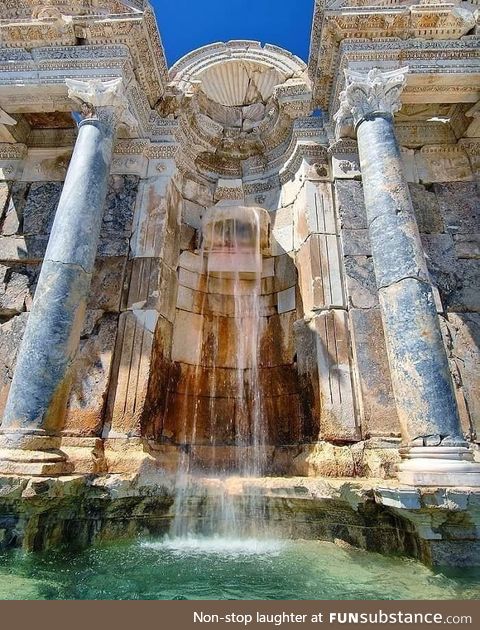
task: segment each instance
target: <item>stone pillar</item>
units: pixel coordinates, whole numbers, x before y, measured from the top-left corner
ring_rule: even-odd
[[[67,473],[70,468],[63,453],[59,449],[59,433],[62,427],[71,384],[70,368],[75,357],[82,329],[100,232],[117,121],[121,119],[132,124],[121,79],[107,81],[93,80],[89,81],[67,80],[70,98],[81,101],[82,120],[56,213],[28,321],[21,345],[1,427],[0,472],[39,475]]]
[[[341,96],[341,106],[335,117],[338,136],[355,131],[357,136],[370,241],[396,405],[400,421],[403,441],[402,455],[404,459],[399,468],[400,482],[416,485],[480,485],[480,466],[472,463],[472,454],[462,436],[451,376],[421,242],[407,183],[403,172],[399,148],[395,137],[393,114],[401,108],[400,95],[404,85],[407,67],[399,70],[384,72],[374,69],[364,75],[346,69],[346,87]]]

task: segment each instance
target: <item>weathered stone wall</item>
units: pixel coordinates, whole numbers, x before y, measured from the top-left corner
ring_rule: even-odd
[[[304,163],[297,176],[297,190],[292,204],[295,259],[299,277],[299,293],[302,305],[301,318],[295,323],[298,357],[298,368],[303,387],[303,403],[313,409],[313,422],[319,428],[314,439],[341,442],[350,442],[360,439],[357,415],[357,403],[354,391],[354,378],[347,306],[345,297],[344,272],[341,264],[339,231],[335,213],[331,184],[327,179],[327,170],[321,177],[313,166]],[[293,182],[285,185],[284,197],[295,186]]]
[[[360,172],[341,154],[332,159],[334,184],[303,162],[296,179],[260,194],[246,192],[245,203],[267,207],[271,218],[271,253],[263,260],[262,297],[263,336],[261,373],[271,442],[280,445],[321,440],[348,442],[372,438],[399,437],[400,432],[392,392],[367,229]],[[215,202],[215,189],[177,176],[173,160],[149,160],[141,179],[136,175],[111,175],[87,316],[73,373],[73,384],[64,431],[66,436],[118,438],[143,437],[175,444],[179,427],[190,414],[185,389],[195,361],[182,358],[182,343],[188,354],[204,294],[199,290],[194,251],[198,246],[202,213]],[[474,435],[479,431],[478,380],[480,321],[478,295],[478,190],[473,180],[445,183],[409,184],[436,293],[465,433]],[[0,182],[0,409],[4,407],[15,363],[16,352],[23,333],[64,177],[66,156],[64,149],[46,170],[44,155],[28,155],[20,179]],[[227,339],[231,313],[216,313],[221,287],[209,289],[210,335]],[[231,418],[231,397],[218,390],[214,397],[219,417]],[[232,390],[227,352],[221,380],[225,392]],[[176,354],[171,365],[172,342]]]
[[[110,182],[89,302],[78,355],[72,370],[72,389],[64,431],[71,435],[98,435],[101,430],[119,314],[121,310],[121,296],[126,267],[138,181],[138,177],[131,175],[112,175]],[[3,411],[15,364],[15,357],[24,329],[62,186],[62,181],[2,182],[4,204],[1,210],[0,237],[0,265],[2,280],[0,303],[1,330],[1,383],[0,406]]]
[[[237,359],[238,324],[233,317],[235,308],[232,282],[221,278],[207,278],[202,269],[202,258],[199,254],[201,219],[207,207],[214,205],[216,197],[212,188],[185,178],[182,189],[183,204],[176,312],[173,331],[172,362],[164,420],[159,438],[166,443],[189,442],[194,434],[195,444],[210,444],[214,432],[217,444],[231,445],[235,444],[235,414],[239,418]],[[297,276],[293,258],[293,237],[292,208],[278,209],[278,190],[268,196],[248,195],[239,204],[262,205],[271,211],[272,235],[270,255],[264,255],[260,294],[259,380],[263,421],[267,432],[267,442],[272,445],[289,444],[316,439],[318,432],[311,429],[311,408],[302,405],[296,369],[296,350],[292,327],[300,312],[296,296]],[[244,426],[249,426],[249,418],[243,418]],[[212,427],[212,417],[216,426]]]
[[[479,430],[478,392],[480,388],[478,377],[480,361],[479,278],[478,258],[480,254],[478,238],[479,224],[479,205],[478,186],[473,180],[456,182],[424,184],[410,183],[410,189],[426,256],[428,269],[437,294],[437,307],[442,324],[464,430],[469,436]],[[392,391],[367,228],[361,180],[337,178],[335,182],[336,203],[340,222],[350,319],[353,336],[353,346],[362,404],[362,433],[365,438],[382,435],[398,435],[399,431]]]
[[[480,389],[480,200],[478,184],[474,181],[458,181],[449,183],[417,184],[410,185],[426,255],[427,265],[433,282],[439,293],[438,308],[443,328],[445,343],[449,357],[451,370],[454,381],[463,431],[479,440],[480,436],[480,410],[478,393]]]
[[[177,276],[176,271],[180,242],[181,197],[177,185],[173,179],[174,165],[169,162],[169,168],[159,176],[159,169],[153,168],[140,183],[135,212],[130,257],[128,262],[114,360],[104,436],[110,438],[141,436],[152,438],[158,437],[163,417],[166,399],[166,388],[169,371],[171,341],[177,290]]]

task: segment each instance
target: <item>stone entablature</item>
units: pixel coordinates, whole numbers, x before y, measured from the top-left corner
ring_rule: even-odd
[[[376,65],[373,61],[381,61],[381,67],[386,69],[384,62],[394,57],[398,65],[409,65],[413,74],[417,71],[414,59],[418,59],[418,72],[430,73],[450,72],[449,65],[455,64],[455,59],[474,59],[478,43],[478,36],[464,37],[474,32],[478,18],[478,12],[472,4],[459,6],[459,2],[439,2],[424,4],[416,2],[361,3],[349,1],[328,3],[323,0],[316,0],[310,45],[309,74],[314,85],[313,96],[318,106],[335,111],[338,106],[333,93],[335,82],[342,68],[342,55],[350,53],[363,61],[363,71]],[[438,67],[438,60],[442,60],[442,65]]]
[[[117,56],[122,57],[121,49],[126,40],[143,98],[147,98],[150,108],[154,105],[164,90],[168,76],[164,52],[160,39],[153,10],[148,3],[142,3],[141,10],[130,3],[107,1],[93,4],[81,1],[70,3],[52,1],[50,5],[54,8],[58,5],[59,12],[66,11],[66,18],[59,21],[54,18],[39,19],[31,17],[33,9],[41,4],[33,0],[29,2],[15,2],[0,9],[5,17],[0,23],[0,40],[5,48],[14,49],[12,55],[18,55],[17,50],[24,48],[33,49],[32,56],[25,51],[20,53],[20,60],[32,64],[37,58],[40,65],[44,64],[49,72],[50,82],[55,82],[54,75],[60,75],[57,80],[62,80],[62,70],[69,66],[69,60],[77,58],[81,67],[83,62],[83,77],[88,66],[93,73],[104,55],[110,51],[112,55],[110,63],[118,67]],[[87,58],[89,52],[94,54],[88,62]],[[47,57],[42,59],[42,49]],[[83,46],[77,46],[80,39]],[[90,47],[95,47],[94,53]]]
[[[348,67],[364,73],[375,66],[385,70],[391,70],[408,65],[409,73],[402,97],[402,102],[415,104],[476,102],[480,96],[478,87],[479,81],[479,70],[477,58],[479,39],[478,35],[468,35],[459,40],[412,40],[385,42],[384,40],[372,41],[361,39],[357,41],[342,41],[339,47],[339,54],[336,61],[329,103],[324,104],[335,111],[338,106],[339,92],[343,89],[342,71]]]

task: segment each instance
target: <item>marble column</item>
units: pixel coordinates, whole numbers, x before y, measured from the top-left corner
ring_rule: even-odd
[[[384,72],[374,69],[364,74],[349,70],[345,72],[346,86],[340,97],[340,108],[335,117],[337,137],[353,131],[357,137],[369,234],[394,394],[403,437],[402,462],[399,467],[399,478],[402,483],[417,485],[480,485],[480,466],[472,462],[473,457],[462,435],[454,391],[419,232],[395,134],[393,114],[401,108],[400,96],[405,82],[406,67],[396,71]]]
[[[70,98],[79,101],[83,117],[78,126],[78,134],[52,227],[31,310],[19,352],[1,427],[0,472],[37,475],[60,474],[69,471],[69,465],[59,447],[59,433],[62,427],[71,384],[71,367],[77,351],[84,319],[101,226],[117,122],[122,119],[131,122],[121,78],[107,81],[94,80],[88,81],[66,80]]]

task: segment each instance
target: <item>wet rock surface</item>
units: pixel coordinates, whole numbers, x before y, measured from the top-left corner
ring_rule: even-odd
[[[249,514],[251,496],[256,498],[254,505],[262,507],[256,516],[267,524],[270,536],[340,541],[366,550],[414,557],[429,565],[447,565],[470,566],[480,564],[480,548],[476,536],[480,498],[478,492],[459,489],[406,489],[385,481],[292,477],[288,478],[233,478],[225,481],[199,477],[195,482],[191,508],[199,518],[204,510],[208,510],[228,491],[245,515]],[[104,475],[45,478],[0,477],[0,547],[22,547],[26,550],[40,551],[63,544],[75,549],[97,542],[115,539],[127,539],[139,534],[161,535],[167,532],[173,515],[174,478],[167,476],[136,475]]]

